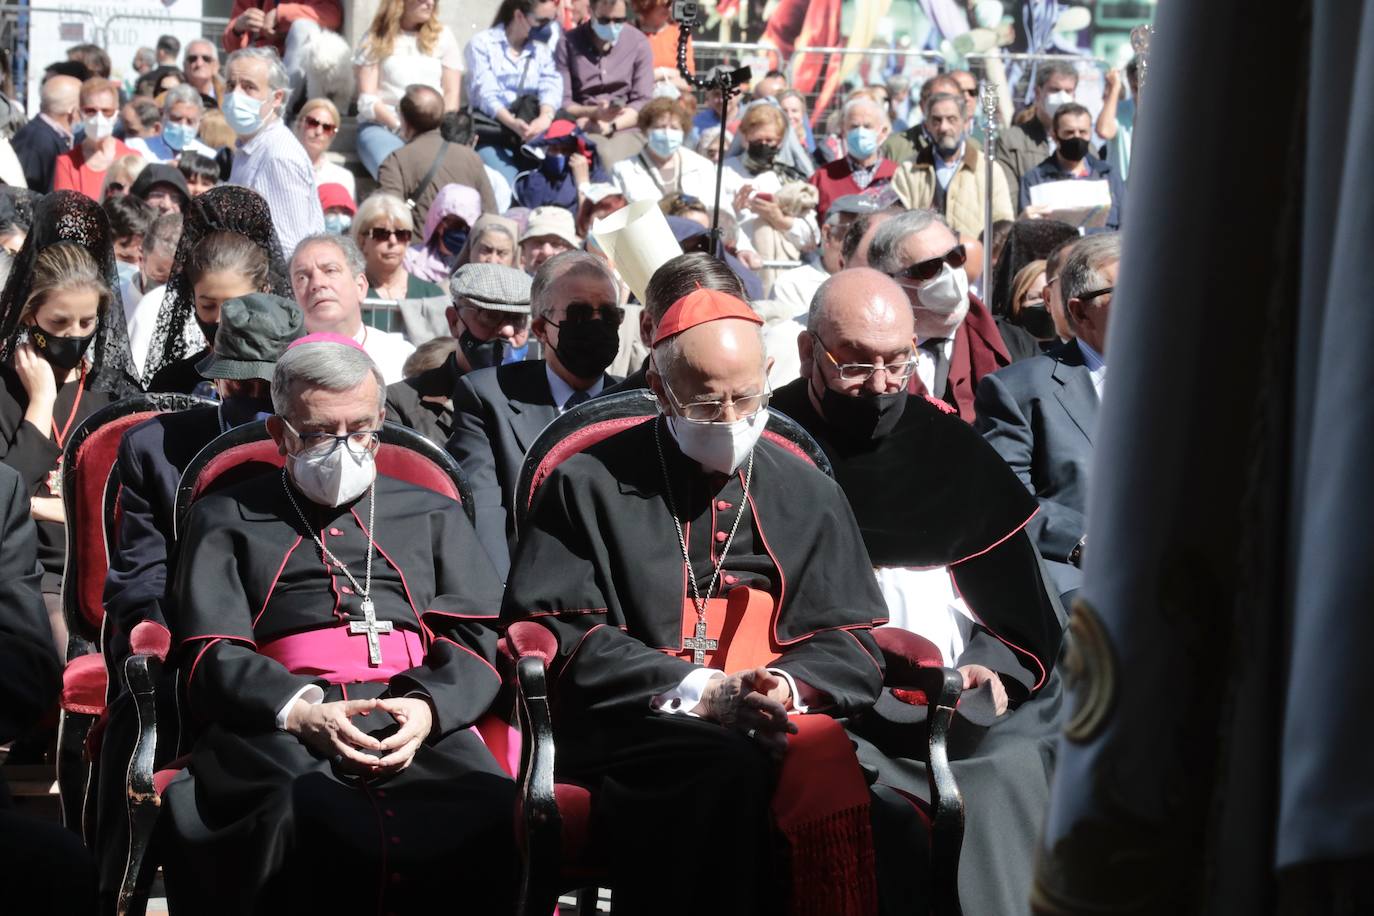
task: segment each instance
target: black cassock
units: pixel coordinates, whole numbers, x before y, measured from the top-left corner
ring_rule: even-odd
[[[509,907],[514,872],[513,785],[471,726],[488,708],[501,684],[493,664],[501,586],[459,505],[430,491],[382,476],[377,479],[376,545],[371,588],[378,621],[391,621],[396,633],[382,638],[382,661],[390,679],[368,678],[366,637],[346,635],[348,619],[362,619],[359,596],[343,571],[325,561],[288,499],[279,471],[204,496],[192,509],[177,571],[178,615],[172,624],[186,659],[189,717],[198,730],[189,766],[165,791],[171,837],[167,875],[170,901],[194,913],[299,912],[501,912]],[[303,687],[321,686],[325,701],[390,696],[427,696],[436,714],[432,732],[407,769],[386,779],[364,780],[349,774],[275,725],[279,709]],[[338,509],[317,506],[295,491],[295,499],[326,546],[363,583],[366,564],[368,496]],[[395,728],[389,716],[377,712],[353,722],[369,734]]]
[[[560,646],[553,691],[559,778],[594,786],[591,832],[595,848],[608,850],[618,913],[768,913],[781,901],[766,879],[774,855],[768,809],[777,769],[751,739],[703,720],[651,711],[651,699],[677,686],[696,667],[682,647],[684,603],[691,595],[658,454],[661,443],[678,513],[685,519],[692,568],[703,597],[743,499],[743,468],[730,478],[708,473],[681,453],[659,417],[609,438],[564,461],[541,486],[514,558],[503,608],[503,622],[535,619],[554,632]],[[886,612],[847,504],[835,483],[781,447],[763,440],[755,449],[750,495],[712,598],[744,585],[771,594],[778,604],[771,628],[780,656],[770,664],[821,695],[811,710],[840,718],[870,706],[880,693],[882,658],[868,631]]]
[[[773,406],[799,423],[822,445],[852,506],[873,565],[918,568],[948,567],[956,589],[978,620],[956,665],[981,664],[999,673],[1011,700],[1011,711],[993,720],[985,696],[969,695],[961,706],[982,707],[957,717],[949,739],[952,766],[966,805],[966,827],[960,866],[960,899],[967,914],[1027,913],[1034,852],[1047,807],[1055,746],[1064,711],[1060,678],[1055,668],[1064,619],[1062,608],[1043,576],[1041,559],[1024,528],[1038,506],[996,452],[960,418],[918,396],[909,396],[893,431],[877,440],[839,433],[816,412],[807,392],[808,379],[799,379],[776,391]],[[927,794],[925,751],[914,723],[924,719],[924,709],[906,705],[886,689],[873,710],[850,725],[863,760],[879,770],[879,782],[925,798]]]

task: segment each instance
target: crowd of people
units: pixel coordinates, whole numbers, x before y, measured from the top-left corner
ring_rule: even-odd
[[[306,90],[311,42],[342,23],[335,0],[260,8],[238,0],[222,43],[160,41],[121,85],[102,49],[80,45],[44,74],[40,111],[9,139],[27,185],[0,188],[0,493],[6,494],[0,622],[9,694],[0,741],[39,756],[66,649],[63,449],[73,430],[102,407],[146,391],[200,396],[204,406],[158,416],[124,433],[116,466],[121,510],[110,543],[103,642],[110,672],[154,631],[170,646],[180,739],[161,749],[163,864],[172,912],[360,911],[429,912],[458,886],[471,913],[508,912],[518,876],[513,765],[476,725],[502,712],[498,639],[518,622],[550,636],[559,778],[591,788],[593,826],[620,913],[779,912],[805,894],[814,913],[918,912],[930,904],[923,808],[930,801],[915,696],[885,687],[882,629],[918,634],[933,663],[959,670],[964,688],[953,764],[967,812],[959,885],[965,913],[1024,913],[1064,709],[1056,656],[1088,541],[1084,508],[1124,217],[1132,109],[1115,74],[1099,119],[1074,100],[1077,72],[1056,62],[1036,70],[1034,99],[988,153],[973,135],[978,79],[965,71],[854,89],[823,119],[773,70],[738,97],[696,92],[679,76],[667,0],[591,0],[573,22],[554,0],[504,0],[492,25],[462,48],[430,0],[383,0],[353,59],[357,110]],[[118,890],[127,836],[119,817],[132,714],[113,674],[86,850],[0,806],[0,856],[60,879],[60,912],[99,912]],[[220,434],[263,419],[285,468],[204,496],[181,524],[172,517],[182,472]],[[637,390],[659,414],[568,457],[518,506],[527,453],[549,424]],[[377,470],[383,423],[403,424],[450,453],[469,482],[473,523],[453,501]],[[643,201],[656,202],[679,247],[636,289],[595,238],[596,221]],[[829,477],[766,432],[780,424],[814,440]],[[1054,182],[1092,182],[1092,207],[1046,204]],[[664,883],[664,867],[711,880]],[[803,863],[816,847],[830,858],[823,873]],[[347,860],[350,881],[319,880]],[[730,854],[700,857],[724,837]]]

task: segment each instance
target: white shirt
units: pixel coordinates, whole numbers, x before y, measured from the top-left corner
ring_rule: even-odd
[[[131,357],[140,376],[144,378],[145,383],[150,382],[151,378],[144,377],[149,352],[167,288],[163,284],[136,298],[134,306],[129,308],[127,299],[125,309]],[[183,327],[182,335],[186,354],[197,353],[208,345],[196,322],[187,322]],[[128,287],[132,288],[141,281],[141,274],[136,272]]]
[[[391,385],[404,379],[403,367],[406,360],[415,350],[414,346],[401,335],[393,332],[387,332],[362,324],[359,330],[353,337],[381,371],[386,384]]]
[[[495,199],[497,212],[503,213],[510,208],[513,200],[513,193],[510,183],[504,175],[490,166],[484,164],[484,168]]]
[[[289,260],[302,238],[325,232],[314,167],[304,148],[293,134],[277,117],[270,124],[249,140],[241,141],[234,157],[229,183],[245,186],[259,193],[268,204],[285,257]]]
[[[915,633],[929,640],[940,650],[944,667],[954,667],[972,635],[974,619],[966,603],[958,594],[946,567],[927,568],[877,567],[875,575],[889,611],[889,626]]]
[[[194,138],[187,142],[181,151],[173,150],[160,134],[159,134],[149,138],[132,138],[125,141],[127,145],[151,164],[166,163],[176,159],[184,152],[195,152],[213,160],[217,153],[209,146]]]
[[[631,203],[643,200],[660,200],[674,188],[665,182],[647,152],[618,161],[611,169],[612,180]],[[674,155],[677,171],[675,178],[677,188],[681,193],[696,197],[710,210],[714,206],[715,185],[715,166],[703,156],[685,147],[681,147]],[[737,173],[726,169],[722,177],[721,211],[733,214],[733,198],[743,182]]]
[[[784,271],[777,276],[771,291],[771,298],[787,304],[798,318],[808,312],[813,297],[819,287],[830,275],[823,270],[810,264],[804,264],[798,267]]]
[[[546,376],[552,394],[553,400],[559,411],[560,415],[566,411],[564,406],[575,390],[570,385],[554,372],[549,364],[545,361]],[[604,373],[592,386],[585,390],[589,397],[596,397],[603,390],[605,378]]]
[[[353,61],[355,66],[378,65],[378,90],[371,100],[382,102],[384,106],[394,109],[410,85],[418,84],[427,86],[442,94],[442,76],[444,70],[460,71],[462,67],[462,54],[458,41],[449,27],[444,25],[434,47],[428,54],[419,51],[418,32],[399,32],[395,38],[391,52],[378,64],[371,53],[369,43],[365,40]],[[375,121],[375,115],[370,105],[359,104],[359,122]]]
[[[943,393],[934,391],[936,368],[936,362],[934,357],[928,350],[918,347],[916,351],[917,365],[917,375],[926,391],[934,397],[940,397]],[[947,366],[951,357],[955,338],[952,336],[944,340],[940,347]]]
[[[1100,401],[1104,390],[1106,369],[1104,357],[1079,337],[1076,342],[1084,357],[1085,367],[1089,370],[1090,378]]]
[[[752,176],[748,173],[741,156],[727,157],[724,170],[726,177],[733,173],[736,177],[736,190],[746,184],[751,186],[753,193],[776,195],[784,183],[775,171],[769,170]],[[783,234],[803,252],[812,251],[819,243],[819,232],[814,209],[801,217],[793,217],[791,227]],[[765,224],[760,217],[742,214],[738,219],[741,235],[752,237],[755,228]],[[734,195],[723,193],[731,188],[731,180],[727,177],[723,184],[722,209],[728,198]],[[709,211],[714,202],[704,199]]]

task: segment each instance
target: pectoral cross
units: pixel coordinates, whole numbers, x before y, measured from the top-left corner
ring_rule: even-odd
[[[718,640],[707,638],[707,626],[705,620],[698,618],[693,637],[683,640],[683,649],[693,649],[693,663],[699,665],[704,664],[706,651],[715,651],[718,646]]]
[[[370,666],[375,667],[380,666],[382,659],[378,635],[391,633],[394,625],[389,621],[377,621],[375,614],[375,607],[370,597],[365,597],[361,603],[361,609],[365,619],[361,621],[354,620],[349,622],[349,635],[356,635],[365,634],[367,640]]]

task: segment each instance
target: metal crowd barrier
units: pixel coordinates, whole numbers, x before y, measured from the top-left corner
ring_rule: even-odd
[[[381,331],[392,332],[402,332],[403,328],[399,327],[400,317],[400,300],[368,297],[362,301],[362,320],[367,325]]]

